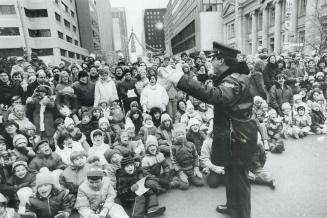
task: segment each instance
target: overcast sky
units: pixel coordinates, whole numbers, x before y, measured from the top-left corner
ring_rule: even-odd
[[[133,28],[135,33],[138,37],[141,40],[143,29],[143,11],[144,9],[153,8],[166,8],[167,4],[169,0],[110,0],[111,6],[112,7],[124,7],[126,12],[127,26],[128,36],[129,36],[133,25]],[[137,53],[139,53],[139,49],[137,47]]]

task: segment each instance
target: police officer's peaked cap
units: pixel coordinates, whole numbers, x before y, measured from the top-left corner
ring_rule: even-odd
[[[217,50],[218,54],[215,56],[219,59],[222,58],[227,59],[232,59],[236,58],[237,54],[242,53],[238,50],[233,48],[231,48],[223,44],[217,42],[213,42],[213,49],[216,50]]]

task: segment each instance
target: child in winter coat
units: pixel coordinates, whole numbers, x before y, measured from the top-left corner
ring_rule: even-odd
[[[193,143],[186,140],[186,133],[184,125],[180,125],[175,127],[174,132],[174,141],[171,150],[171,159],[173,167],[175,171],[178,175],[180,182],[179,188],[184,189],[188,189],[190,184],[190,183],[196,186],[203,186],[204,183],[202,175],[199,169],[199,158],[196,149],[195,145]]]
[[[93,123],[89,122],[91,121],[91,116],[89,112],[87,111],[83,111],[81,117],[81,121],[77,126],[84,135],[86,138],[87,143],[90,145],[92,145],[92,142],[90,138],[90,134],[94,129],[98,128],[98,125],[95,125],[94,121]]]
[[[191,118],[188,123],[188,131],[186,135],[186,137],[187,141],[192,142],[195,146],[198,154],[202,153],[201,152],[201,148],[205,139],[206,139],[206,136],[204,132],[200,130],[200,122],[195,118]]]
[[[14,186],[15,193],[16,192],[23,187],[27,187],[32,188],[35,186],[36,172],[28,168],[28,166],[26,162],[24,161],[17,161],[12,165],[13,175],[7,182],[10,185]]]
[[[107,177],[109,177],[110,180],[115,190],[117,181],[116,176],[117,171],[121,168],[120,163],[123,156],[122,156],[120,151],[116,149],[106,149],[108,150],[104,153],[105,159],[106,159],[108,163],[105,167],[104,171]]]
[[[296,116],[297,114],[297,110],[298,106],[305,106],[305,112],[307,113],[309,112],[309,108],[306,103],[305,104],[302,100],[302,96],[299,94],[295,94],[293,97],[294,101],[293,110],[293,116]]]
[[[101,167],[104,167],[107,163],[107,162],[103,154],[104,154],[106,150],[110,148],[110,146],[109,145],[104,143],[104,134],[101,130],[97,129],[91,132],[91,139],[93,143],[93,147],[90,148],[88,152],[88,156],[98,156],[100,159],[100,163]]]
[[[161,124],[159,128],[157,129],[156,136],[158,140],[159,145],[159,149],[165,156],[169,156],[170,155],[173,138],[172,136],[173,126],[172,121],[169,115],[167,114],[162,114],[161,119]]]
[[[130,143],[129,139],[129,135],[127,131],[123,130],[124,131],[121,131],[118,142],[114,147],[114,149],[118,150],[121,154],[123,156],[134,156],[135,154],[133,150],[132,144]]]
[[[203,102],[202,101],[199,105],[198,112],[201,118],[202,122],[202,124],[209,124],[209,122],[212,118],[213,120],[213,109],[208,106],[209,105]]]
[[[273,153],[281,153],[285,150],[284,145],[284,144],[281,138],[281,134],[283,130],[282,118],[281,117],[277,117],[277,113],[276,110],[272,109],[268,112],[269,118],[269,119],[267,123],[267,130],[269,138],[268,143],[269,141],[270,151]]]
[[[35,213],[37,217],[44,217],[53,218],[60,214],[62,218],[63,217],[67,218],[71,215],[72,206],[70,201],[71,197],[69,195],[69,191],[65,189],[60,189],[55,186],[54,182],[54,178],[51,172],[46,168],[42,168],[36,176],[36,187],[35,185],[36,190],[29,199],[29,204],[27,204],[27,209],[30,211]]]
[[[17,213],[16,213],[14,208],[11,208],[7,207],[8,200],[7,199],[4,195],[0,193],[0,206],[2,209],[0,211],[0,217],[5,218],[21,218],[21,216]]]
[[[143,144],[145,144],[148,136],[151,135],[156,135],[157,128],[155,127],[153,123],[152,118],[150,115],[146,114],[144,116],[144,120],[143,125],[140,130],[139,132],[139,136],[141,137]]]
[[[193,104],[189,101],[187,101],[186,109],[185,113],[181,116],[181,123],[185,125],[186,127],[190,118],[195,118],[202,121],[202,119],[200,115],[196,109],[195,111]]]
[[[158,146],[158,142],[155,136],[151,135],[149,135],[146,142],[146,154],[145,156],[142,160],[142,168],[144,169],[145,175],[150,175],[153,177],[152,179],[147,181],[146,185],[152,189],[155,193],[159,194],[163,192],[166,192],[167,189],[171,188],[171,185],[169,177],[170,168],[168,163],[163,154],[159,151]]]
[[[224,167],[214,165],[211,160],[212,145],[213,139],[213,134],[212,125],[211,125],[208,130],[208,136],[204,142],[202,147],[201,150],[201,154],[199,159],[203,174],[206,176],[206,180],[209,187],[211,188],[215,188],[219,186],[224,183],[224,176],[225,172],[224,171]]]
[[[175,118],[174,123],[179,123],[181,122],[181,118],[184,113],[185,113],[186,109],[186,103],[185,101],[181,99],[182,100],[178,100],[177,103],[177,110],[175,114]]]
[[[263,98],[259,96],[255,96],[253,100],[254,105],[253,103],[252,114],[255,115],[256,113],[256,111],[262,109],[262,105],[264,101],[264,100]]]
[[[69,190],[69,193],[73,195],[74,196],[74,200],[75,202],[77,196],[78,188],[85,180],[88,167],[86,164],[86,160],[87,156],[85,152],[81,151],[75,151],[70,154],[70,162],[71,164],[60,174],[59,178],[59,182],[62,187]]]
[[[64,119],[60,117],[58,118],[54,121],[54,126],[56,130],[53,136],[55,147],[57,150],[58,148],[62,149],[62,147],[59,147],[58,144],[58,139],[60,134],[65,131],[64,120]]]
[[[119,133],[123,128],[124,130],[124,123],[125,119],[123,111],[121,107],[120,108],[120,104],[119,100],[116,100],[112,102],[110,109],[110,115],[112,118],[113,119],[109,119],[110,123],[111,123],[111,127],[113,131],[115,134],[119,134]]]
[[[28,147],[28,143],[27,139],[24,135],[20,134],[18,134],[14,136],[13,141],[14,148],[12,151],[15,155],[17,160],[21,160],[29,163],[34,156],[35,158],[35,151],[34,153],[31,147]]]
[[[297,108],[297,115],[294,116],[294,129],[296,133],[297,134],[298,134],[300,138],[307,136],[310,131],[310,128],[312,123],[310,115],[306,113],[306,109],[305,105],[299,105]]]
[[[142,169],[136,167],[135,160],[131,157],[124,157],[121,161],[121,169],[117,173],[117,188],[118,196],[121,201],[124,208],[131,210],[131,218],[140,218],[146,215],[149,217],[159,216],[163,214],[166,208],[164,207],[159,207],[157,196],[151,189],[144,193],[143,195],[139,196],[135,193],[139,189],[137,182],[144,177]],[[152,179],[148,176],[146,180]]]
[[[110,113],[110,108],[108,104],[108,101],[105,99],[100,99],[99,103],[98,107],[99,106],[102,111],[103,116],[109,120],[111,118]]]
[[[112,130],[111,129],[108,119],[104,117],[103,117],[99,119],[99,123],[98,127],[102,132],[103,130],[104,136],[104,143],[108,144],[111,148],[112,146],[112,142],[114,142],[116,138],[116,136]]]
[[[297,139],[298,137],[298,136],[294,130],[293,127],[293,121],[292,110],[291,105],[287,102],[286,102],[282,104],[282,113],[283,129],[282,136],[286,139],[289,137],[293,137]]]
[[[134,157],[137,157],[142,158],[145,154],[145,148],[141,138],[137,135],[135,133],[135,129],[134,125],[131,120],[127,119],[126,122],[125,129],[128,133],[129,142],[132,148],[134,155]]]
[[[9,114],[8,119],[8,120],[12,120],[16,122],[18,124],[19,128],[21,131],[25,131],[27,127],[31,124],[32,124],[26,116],[25,113],[25,108],[24,106],[20,104],[16,104],[13,108],[13,112]]]
[[[36,135],[36,126],[35,128],[34,124],[30,123],[30,125],[26,127],[25,131],[24,132],[25,135],[28,140],[28,147],[34,147],[36,143],[40,141],[41,139],[42,138],[38,135]]]
[[[58,138],[58,146],[61,147],[62,147],[62,149],[58,148],[55,152],[62,158],[63,162],[67,165],[71,165],[70,157],[73,152],[76,151],[85,151],[82,146],[79,142],[73,141],[72,136],[67,132],[65,131],[61,133]]]
[[[143,124],[143,117],[141,111],[137,109],[133,108],[133,110],[132,108],[130,112],[129,119],[133,122],[135,129],[135,134],[138,135],[139,131],[141,128]]]
[[[70,135],[71,135],[73,140],[76,141],[80,142],[86,152],[89,150],[90,146],[87,141],[86,138],[86,136],[82,133],[78,127],[76,127],[74,122],[72,118],[66,117],[64,123],[65,128]]]
[[[311,105],[311,118],[312,122],[311,127],[312,132],[316,133],[317,134],[323,134],[327,133],[327,125],[325,125],[326,118],[323,114],[320,109],[320,107],[319,103],[315,102],[314,101]]]
[[[102,170],[92,168],[87,171],[87,178],[79,187],[75,207],[78,211],[81,218],[128,218],[128,216],[122,207],[114,202],[116,196],[116,192],[112,186],[109,178],[105,177]]]
[[[46,167],[50,170],[52,171],[58,169],[62,169],[66,168],[66,166],[63,162],[61,157],[56,153],[51,151],[48,141],[44,140],[41,140],[34,148],[33,146],[33,150],[36,154],[37,155],[33,158],[29,164],[29,167],[34,170],[39,171],[42,167]]]

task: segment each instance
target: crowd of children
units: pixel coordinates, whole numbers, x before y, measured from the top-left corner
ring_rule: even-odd
[[[46,66],[34,53],[32,62],[26,62],[21,58],[17,58],[17,63],[13,66],[12,79],[7,71],[0,70],[0,92],[5,95],[1,100],[0,169],[0,217],[53,217],[116,218],[131,217],[136,218],[161,216],[167,208],[158,204],[158,196],[173,189],[187,190],[191,185],[202,186],[206,184],[213,189],[225,183],[223,167],[214,165],[211,161],[213,118],[213,106],[204,103],[176,89],[162,78],[161,70],[178,69],[209,86],[215,85],[211,60],[202,51],[194,60],[184,53],[176,59],[166,56],[153,58],[150,53],[144,60],[140,59],[135,63],[120,62],[115,66],[108,65],[91,54],[81,66],[75,65],[67,67],[62,63],[58,66]],[[268,56],[264,49],[259,49],[257,56],[253,58],[238,56],[238,61],[246,61],[252,73],[258,71],[263,73],[269,98],[254,97],[252,118],[256,120],[258,128],[258,142],[250,167],[249,180],[254,183],[267,185],[274,190],[276,182],[264,168],[266,160],[266,152],[281,153],[286,149],[283,140],[292,137],[297,140],[311,134],[327,134],[326,115],[326,88],[325,73],[327,69],[324,58],[306,60],[297,56]],[[299,63],[307,64],[307,69]]]

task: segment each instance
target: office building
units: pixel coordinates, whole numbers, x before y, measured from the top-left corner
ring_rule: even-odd
[[[116,59],[121,53],[125,58],[127,60],[129,60],[129,56],[128,39],[127,30],[126,17],[125,8],[118,7],[120,8],[112,8],[112,19],[114,32],[113,33],[114,46],[114,50],[116,53]]]
[[[156,9],[145,9],[144,12],[144,35],[145,39],[146,49],[155,52],[157,52],[161,50],[163,51],[165,50],[165,46],[164,21],[164,17],[166,12],[166,8],[160,8]]]
[[[35,52],[48,63],[58,64],[62,60],[70,62],[81,62],[83,57],[88,55],[88,51],[80,46],[80,38],[75,5],[75,0],[51,0],[47,1],[41,0],[2,0],[0,3],[0,56],[19,56],[26,55],[30,57],[31,52]]]

